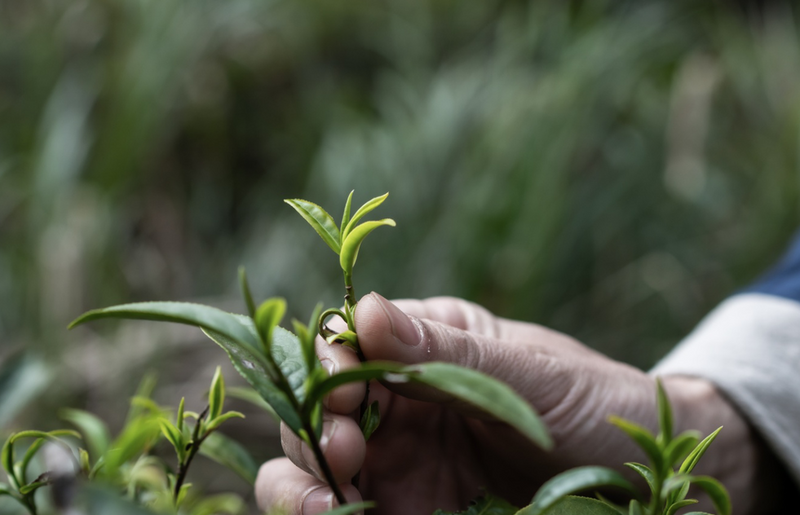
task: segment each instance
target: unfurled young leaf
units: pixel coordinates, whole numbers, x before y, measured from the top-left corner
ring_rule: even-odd
[[[679,470],[680,474],[687,474],[691,473],[711,443],[721,431],[722,427],[720,427],[705,438],[691,452],[684,461]]]
[[[179,432],[183,433],[184,428],[185,408],[185,397],[182,397],[176,414],[176,427]]]
[[[379,426],[380,422],[380,418],[379,405],[378,401],[374,401],[369,406],[362,416],[360,423],[360,427],[364,436],[365,441],[369,441],[370,437]]]
[[[182,463],[186,454],[186,442],[182,433],[178,428],[168,421],[165,420],[161,422],[160,426],[162,433],[175,449],[179,463]]]
[[[548,511],[568,495],[602,487],[611,486],[620,488],[636,496],[636,491],[632,484],[617,472],[607,468],[590,466],[591,467],[582,467],[566,471],[550,479],[538,490],[532,501],[531,505],[521,510],[520,515],[541,515],[552,511]],[[613,513],[617,512],[599,501],[594,501]]]
[[[60,418],[74,425],[83,435],[83,439],[89,451],[96,460],[107,451],[111,438],[107,425],[99,418],[91,413],[84,411],[73,409],[61,409],[59,413]]]
[[[239,267],[239,279],[240,287],[247,309],[248,313],[251,318],[255,318],[256,308],[251,292],[245,269],[244,267]]]
[[[213,377],[209,393],[209,420],[213,420],[220,416],[223,408],[225,392],[224,378],[221,372],[221,368],[217,367]]]
[[[205,428],[207,433],[209,433],[215,430],[222,424],[226,421],[235,418],[246,418],[242,413],[234,411],[230,411],[219,416],[209,421]]]
[[[648,467],[642,464],[633,462],[627,462],[623,464],[635,471],[644,478],[650,489],[653,494],[655,493],[658,487],[656,483],[656,478],[654,472]]]
[[[660,379],[656,378],[657,396],[657,404],[660,432],[658,440],[662,448],[666,447],[672,440],[673,424],[673,419],[672,412],[669,401]]]
[[[642,448],[650,460],[655,470],[660,471],[663,469],[664,462],[661,450],[658,445],[655,438],[651,432],[642,426],[633,422],[613,416],[608,418],[608,421],[623,431]]]
[[[396,226],[395,220],[387,219],[366,222],[353,228],[352,230],[348,231],[347,235],[342,244],[340,256],[340,265],[345,274],[351,274],[357,259],[360,247],[367,235],[380,226]]]
[[[340,243],[341,239],[339,229],[331,216],[321,207],[316,204],[300,199],[286,199],[283,201],[291,206],[306,220],[325,242],[335,253],[339,254],[341,246]]]
[[[518,508],[512,505],[503,499],[493,495],[488,494],[472,501],[466,510],[457,512],[447,512],[443,510],[436,510],[433,515],[513,515],[517,513]]]
[[[345,227],[342,233],[341,240],[344,242],[356,226],[361,219],[380,205],[385,201],[389,194],[390,193],[385,194],[371,199],[360,207],[349,221],[343,226]]]
[[[263,348],[266,354],[270,353],[272,345],[272,335],[275,328],[281,323],[286,311],[286,301],[282,298],[270,298],[262,303],[256,311],[255,319],[255,324],[262,342]]]
[[[351,218],[351,209],[352,201],[354,190],[351,190],[350,194],[349,194],[344,208],[340,226],[340,240],[344,240],[343,239],[345,235],[345,230]]]
[[[685,458],[697,445],[700,439],[700,433],[696,431],[687,431],[673,439],[665,449],[664,454],[668,467],[672,467],[679,461]]]

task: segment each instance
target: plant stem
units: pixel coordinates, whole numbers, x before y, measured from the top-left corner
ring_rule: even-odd
[[[308,435],[308,439],[311,445],[312,450],[326,480],[333,492],[340,506],[344,506],[347,502],[339,486],[334,477],[321,448],[314,429],[308,420],[303,420],[304,429]]]
[[[199,450],[200,446],[207,435],[205,435],[201,438],[199,434],[201,425],[202,422],[207,415],[209,407],[206,407],[199,417],[193,431],[192,442],[186,459],[179,465],[179,469],[175,484],[174,493],[174,499],[177,502],[181,489],[185,480],[190,465],[194,457]]]

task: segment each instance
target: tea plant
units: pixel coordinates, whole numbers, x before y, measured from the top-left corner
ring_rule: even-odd
[[[330,376],[321,365],[315,353],[315,339],[318,332],[331,344],[342,344],[352,348],[363,358],[359,347],[355,322],[356,299],[352,278],[354,268],[362,242],[377,227],[395,224],[390,218],[358,224],[360,220],[384,201],[388,194],[372,199],[350,216],[352,192],[346,203],[341,223],[338,227],[327,212],[315,204],[299,199],[287,200],[312,226],[337,255],[344,275],[345,300],[344,309],[333,308],[324,311],[318,305],[307,324],[292,320],[293,333],[280,326],[286,311],[286,301],[280,298],[270,298],[257,305],[254,300],[244,270],[240,270],[240,284],[248,315],[228,313],[205,305],[176,302],[147,302],[122,305],[87,312],[72,323],[70,327],[102,318],[124,318],[174,322],[198,327],[213,341],[225,350],[235,368],[293,432],[305,442],[312,451],[327,482],[341,507],[337,513],[351,513],[373,505],[369,502],[345,507],[346,501],[320,448],[323,419],[322,399],[335,388],[348,383],[377,380],[398,383],[413,382],[435,388],[455,398],[471,404],[515,428],[523,435],[544,448],[549,448],[552,444],[545,427],[530,405],[505,384],[479,372],[447,363],[433,362],[409,366],[390,362],[369,362]],[[362,427],[366,437],[378,427],[378,408],[373,404],[363,410]],[[343,318],[347,328],[337,333],[327,328],[324,320],[333,315]]]
[[[618,472],[607,468],[591,466],[572,469],[554,477],[544,484],[534,496],[530,505],[519,510],[502,500],[490,495],[477,500],[463,515],[674,515],[681,509],[697,503],[696,499],[687,498],[689,488],[694,484],[709,496],[719,515],[731,515],[731,503],[725,487],[716,479],[706,476],[692,476],[692,472],[707,449],[722,428],[716,430],[702,440],[696,431],[687,431],[673,438],[672,410],[661,382],[657,380],[657,400],[660,432],[655,436],[647,429],[635,423],[612,416],[609,421],[630,436],[647,456],[650,462],[649,466],[640,463],[630,462],[624,464],[640,475],[647,484],[650,492],[649,501],[645,500],[630,482]],[[575,493],[607,488],[621,490],[633,497],[626,506],[619,505],[598,494],[596,499],[574,496]],[[683,515],[710,515],[703,512],[690,512]],[[438,510],[434,515],[452,515]]]
[[[72,409],[61,410],[60,417],[80,430],[24,431],[10,435],[3,446],[0,460],[8,476],[8,484],[0,483],[0,495],[13,498],[32,515],[40,513],[35,494],[42,488],[51,485],[68,491],[60,496],[72,497],[71,491],[80,488],[72,476],[46,471],[31,479],[31,469],[37,455],[48,442],[60,446],[66,459],[71,460],[75,475],[82,483],[91,482],[96,485],[104,485],[120,492],[122,497],[159,514],[203,515],[222,514],[236,515],[242,512],[245,503],[237,496],[230,494],[202,497],[191,492],[191,484],[185,482],[190,465],[197,454],[202,454],[232,469],[252,484],[257,470],[255,462],[241,446],[216,432],[225,421],[243,415],[237,412],[223,412],[225,393],[224,379],[218,367],[212,380],[208,406],[200,413],[185,410],[185,399],[181,399],[177,412],[157,405],[149,396],[154,386],[153,378],[145,378],[131,402],[126,424],[113,441],[105,422],[89,412]],[[163,460],[150,453],[163,436],[173,445],[177,458],[177,466],[173,469]],[[18,460],[20,443],[26,440],[32,441]],[[68,442],[67,438],[84,444],[77,446]]]

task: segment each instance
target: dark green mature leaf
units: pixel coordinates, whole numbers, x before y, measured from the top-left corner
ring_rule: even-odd
[[[404,370],[411,373],[409,377],[413,381],[432,386],[480,409],[513,427],[533,442],[546,449],[552,448],[552,441],[545,426],[529,403],[506,384],[480,372],[448,363],[432,362],[408,367]]]
[[[560,500],[571,494],[602,487],[611,486],[621,488],[636,496],[636,491],[631,483],[616,471],[602,467],[588,466],[590,467],[581,467],[564,472],[550,479],[539,489],[534,497],[530,506],[521,511],[526,515],[539,515],[550,512],[550,508],[555,506]],[[606,508],[611,509],[598,501],[594,501]]]
[[[279,325],[283,318],[287,308],[285,299],[277,297],[268,299],[261,304],[256,311],[254,319],[256,327],[263,345],[265,353],[269,353],[272,346],[273,336],[274,329]]]
[[[323,513],[322,515],[351,515],[367,509],[373,508],[377,505],[373,502],[363,502],[359,503],[353,503],[338,507]]]
[[[97,459],[107,451],[111,438],[108,428],[103,420],[91,413],[84,411],[73,409],[61,409],[59,413],[60,418],[74,425],[83,435],[83,440],[94,458]]]
[[[371,436],[379,426],[380,422],[380,418],[379,405],[378,401],[372,402],[363,414],[360,423],[360,427],[364,436],[365,441],[368,441]]]
[[[302,403],[306,395],[305,388],[305,381],[308,376],[309,371],[306,365],[306,358],[300,341],[296,335],[280,327],[276,327],[273,332],[272,345],[272,356],[287,380],[298,402]]]
[[[672,441],[673,427],[673,417],[670,403],[662,384],[659,378],[656,378],[657,394],[657,404],[659,417],[660,435],[659,435],[662,446],[668,445]]]
[[[642,464],[633,462],[627,462],[623,464],[632,469],[638,473],[644,478],[653,494],[656,491],[657,487],[654,474],[652,470],[648,467]]]
[[[662,454],[655,438],[650,431],[638,424],[611,415],[608,420],[623,431],[641,447],[651,461],[653,468],[659,471],[663,469],[664,462]]]
[[[286,199],[283,201],[291,206],[309,223],[325,242],[335,253],[339,254],[341,249],[340,240],[341,242],[340,232],[332,217],[321,207],[316,204],[300,199]]]
[[[722,427],[719,428],[703,439],[687,457],[684,461],[679,470],[683,474],[691,473],[709,446],[720,432]]]
[[[224,405],[225,389],[224,377],[222,376],[221,367],[218,366],[213,377],[209,393],[209,410],[208,417],[210,421],[220,416]]]
[[[179,323],[199,327],[205,330],[221,334],[228,338],[252,349],[260,349],[259,338],[253,329],[248,317],[233,314],[208,306],[198,304],[181,302],[144,302],[121,305],[90,311],[82,315],[70,324],[69,328],[91,321],[106,318],[115,318],[138,319]]]
[[[601,494],[595,491],[595,497],[601,502],[611,508],[621,515],[628,515],[628,511],[624,507],[620,506],[613,502],[608,499]]]
[[[383,203],[388,198],[389,192],[385,194],[371,199],[360,207],[346,225],[341,237],[342,241],[345,241],[349,235],[354,229],[359,221],[366,215]]]
[[[719,515],[730,515],[732,510],[730,498],[726,488],[717,480],[708,476],[696,476],[691,478],[690,483],[702,489],[709,497],[712,501]]]
[[[597,500],[584,497],[568,496],[563,498],[549,508],[545,513],[548,515],[619,515],[617,511],[611,507]],[[517,515],[529,515],[530,506],[519,511]]]
[[[518,512],[518,508],[512,505],[503,499],[493,495],[488,494],[472,501],[466,510],[457,512],[447,512],[440,509],[435,511],[433,515],[513,515]]]
[[[696,446],[700,439],[700,433],[696,431],[686,431],[672,440],[666,448],[664,454],[666,461],[666,465],[671,468],[679,461],[687,456]]]
[[[253,353],[251,349],[221,334],[211,331],[204,331],[208,336],[226,351],[234,367],[292,430],[297,433],[302,427],[302,423],[292,402],[287,396],[270,378],[276,377],[276,372],[272,371],[269,364],[258,354]],[[281,331],[276,331],[276,335]]]
[[[355,190],[351,190],[350,194],[349,194],[344,208],[340,226],[340,239],[343,239],[345,235],[345,230],[350,220],[351,216],[351,212],[352,198]]]
[[[247,277],[245,269],[243,266],[240,266],[238,272],[240,287],[242,294],[244,298],[248,313],[251,318],[255,317],[256,309]]]
[[[369,221],[355,227],[348,233],[341,246],[340,259],[340,265],[343,271],[349,275],[352,271],[357,259],[360,247],[366,237],[374,230],[379,227],[384,225],[395,226],[394,220],[388,218],[377,221]]]
[[[258,471],[258,466],[255,461],[246,449],[237,442],[224,436],[219,431],[211,434],[203,441],[199,453],[232,470],[253,485]]]

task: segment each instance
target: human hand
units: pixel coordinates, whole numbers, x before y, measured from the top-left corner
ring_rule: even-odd
[[[540,484],[559,471],[579,465],[594,464],[620,469],[623,461],[645,460],[626,436],[605,421],[611,413],[656,429],[655,380],[641,371],[610,359],[561,334],[533,324],[500,319],[474,304],[451,298],[390,302],[375,293],[365,296],[357,306],[356,321],[361,349],[368,360],[387,360],[410,364],[431,361],[445,361],[475,369],[506,382],[537,409],[550,431],[556,446],[550,453],[542,451],[511,429],[431,389],[405,384],[374,384],[370,389],[370,400],[379,400],[382,424],[367,446],[353,417],[364,396],[364,384],[349,384],[334,390],[327,399],[322,444],[327,460],[348,501],[376,500],[380,514],[429,514],[437,508],[461,509],[484,488],[519,505],[527,504]],[[699,379],[667,378],[664,382],[674,406],[677,432],[690,427],[706,433],[722,424],[727,426],[704,459],[706,470],[725,482],[735,497],[747,497],[752,478],[757,453],[747,426],[711,385]],[[261,509],[283,509],[292,514],[312,515],[326,511],[334,502],[310,450],[284,426],[281,437],[287,457],[269,461],[261,468],[255,490]],[[318,339],[317,352],[324,366],[332,372],[359,365],[353,351],[337,344],[330,346]],[[361,469],[359,490],[346,483]]]

